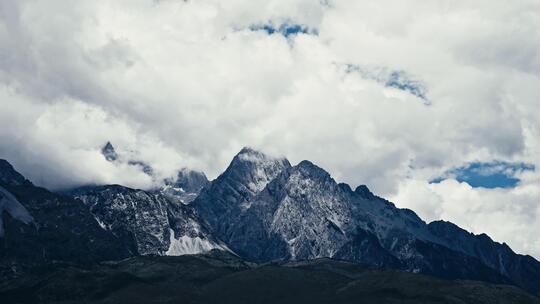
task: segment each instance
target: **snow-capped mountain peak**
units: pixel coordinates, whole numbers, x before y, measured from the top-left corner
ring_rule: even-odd
[[[283,170],[292,166],[286,158],[273,157],[248,147],[245,147],[235,156],[227,169],[222,176],[234,179],[241,183],[253,194],[263,190],[265,186]]]

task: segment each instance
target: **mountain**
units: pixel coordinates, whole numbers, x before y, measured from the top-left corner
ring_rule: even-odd
[[[186,169],[180,171],[175,179],[166,181],[164,187],[147,191],[116,185],[82,187],[61,195],[34,186],[5,161],[0,163],[0,210],[2,217],[4,236],[0,236],[0,266],[3,273],[20,273],[20,268],[30,269],[34,266],[62,262],[83,265],[141,255],[175,255],[204,253],[214,249],[232,253],[250,262],[265,263],[278,261],[291,262],[328,258],[377,267],[431,275],[448,279],[476,280],[500,284],[513,284],[540,296],[540,263],[531,257],[514,253],[507,245],[495,242],[486,235],[474,235],[451,223],[438,221],[427,224],[411,210],[398,208],[392,203],[375,195],[363,184],[354,190],[347,184],[337,182],[323,169],[307,160],[293,166],[286,158],[270,156],[250,148],[243,148],[233,159],[225,171],[210,183],[204,174]]]
[[[227,250],[226,246],[211,234],[205,226],[201,225],[200,221],[191,208],[179,202],[174,201],[159,193],[153,193],[117,185],[107,185],[109,186],[86,187],[73,190],[69,193],[75,198],[83,202],[89,209],[92,214],[103,229],[111,232],[121,240],[138,255],[171,255],[192,254],[205,252],[215,249]]]
[[[5,278],[16,277],[37,266],[65,262],[77,265],[86,265],[109,260],[117,260],[132,256],[143,255],[177,255],[207,252],[213,249],[228,250],[227,246],[217,238],[203,225],[193,209],[160,193],[149,192],[117,185],[97,186],[86,186],[59,194],[35,186],[21,175],[6,160],[0,160],[0,277]],[[199,191],[206,182],[197,175],[191,175],[184,170],[178,181],[190,191]]]
[[[191,204],[209,227],[235,252],[251,261],[264,262],[279,260],[306,260],[326,257],[438,276],[453,279],[471,279],[499,283],[512,283],[539,294],[540,290],[538,267],[540,263],[531,257],[516,254],[508,247],[481,236],[475,236],[465,232],[469,237],[463,237],[463,230],[437,228],[438,223],[426,224],[411,210],[397,208],[394,204],[372,194],[366,186],[360,186],[353,191],[349,185],[337,183],[325,170],[308,161],[303,161],[294,167],[285,159],[271,157],[246,147],[236,155],[225,172],[203,190]]]
[[[5,160],[0,160],[0,219],[2,233],[0,237],[0,278],[6,278],[17,276],[35,266],[59,262],[67,262],[82,265],[95,263],[100,261],[121,259],[132,255],[129,249],[122,245],[116,236],[102,229],[87,208],[82,202],[66,196],[60,195],[34,185],[20,174]]]
[[[0,299],[7,303],[215,303],[344,303],[416,303],[495,304],[499,303],[526,304],[540,304],[540,300],[515,287],[506,285],[493,285],[476,281],[444,280],[428,276],[393,270],[374,268],[358,264],[328,259],[320,259],[298,262],[277,262],[265,264],[252,264],[225,252],[213,251],[207,254],[176,257],[164,257],[154,256],[136,257],[117,262],[111,262],[85,268],[61,265],[37,270],[24,277],[6,282],[0,282]]]

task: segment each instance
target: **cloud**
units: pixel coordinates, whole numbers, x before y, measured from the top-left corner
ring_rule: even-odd
[[[370,68],[351,64],[346,65],[346,71],[350,73],[357,72],[365,78],[374,80],[382,84],[388,88],[394,88],[411,94],[423,100],[426,105],[430,104],[427,98],[427,90],[424,84],[417,80],[412,79],[405,71],[390,70],[389,68],[381,67]]]
[[[474,224],[460,223],[513,244],[518,251],[540,255],[539,248],[518,240],[530,230],[522,221],[536,222],[540,194],[540,174],[533,170],[519,175],[520,183],[511,189],[467,189],[467,184],[447,182],[428,184],[443,172],[474,162],[502,161],[540,166],[540,126],[538,97],[540,93],[540,30],[536,21],[540,16],[538,1],[432,1],[397,2],[238,0],[225,3],[213,0],[187,1],[89,1],[0,1],[0,153],[36,183],[53,189],[85,183],[119,183],[143,188],[152,186],[152,180],[132,166],[115,166],[105,161],[98,151],[109,140],[121,152],[132,153],[162,176],[173,176],[175,170],[185,166],[204,171],[212,178],[219,174],[242,146],[250,146],[288,157],[293,163],[307,158],[329,170],[336,179],[356,185],[365,183],[379,195],[394,197],[399,206],[417,206],[426,217],[479,220]],[[358,66],[391,71],[383,81],[346,71],[345,66]],[[269,35],[267,30],[249,30],[255,25],[270,26],[281,33]],[[509,228],[493,225],[498,216],[507,220]],[[450,190],[459,190],[464,200],[454,199]],[[486,208],[493,210],[491,218],[479,217]],[[492,205],[486,198],[496,199],[499,203]],[[287,35],[290,26],[295,35]],[[531,234],[529,243],[537,242]]]
[[[453,179],[449,179],[436,184],[418,180],[404,180],[400,185],[400,191],[392,199],[404,207],[412,208],[424,219],[428,221],[442,219],[453,222],[461,227],[477,234],[488,232],[495,241],[507,243],[513,249],[518,252],[531,254],[537,256],[540,251],[540,241],[537,236],[537,232],[540,227],[540,207],[538,203],[540,192],[537,183],[533,185],[521,185],[514,188],[499,188],[495,189],[479,188],[474,188],[465,182],[459,182]]]

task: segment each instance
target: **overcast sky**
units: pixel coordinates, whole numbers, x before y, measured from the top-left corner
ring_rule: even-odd
[[[540,257],[540,14],[539,0],[455,0],[391,1],[273,0],[110,1],[0,0],[0,154],[36,184],[55,189],[90,183],[118,183],[141,188],[151,187],[153,180],[132,165],[107,163],[99,149],[110,140],[122,156],[150,163],[161,177],[170,176],[182,166],[204,171],[214,179],[243,146],[251,146],[271,154],[286,156],[293,164],[307,158],[330,172],[335,179],[352,185],[367,184],[374,192],[395,202],[400,207],[410,207],[427,221],[444,218],[476,233],[488,233],[494,240],[508,243],[515,251]],[[465,175],[490,178],[494,183],[471,182]]]

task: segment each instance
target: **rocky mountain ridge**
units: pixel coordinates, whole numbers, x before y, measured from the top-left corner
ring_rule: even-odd
[[[444,222],[425,223],[411,210],[398,208],[390,202],[373,194],[366,186],[359,186],[353,191],[349,185],[337,182],[323,169],[308,161],[292,166],[287,159],[272,157],[250,148],[244,148],[235,156],[226,170],[210,183],[203,174],[188,170],[180,171],[176,180],[169,182],[169,187],[148,191],[132,189],[118,185],[84,187],[70,191],[68,196],[52,193],[34,186],[12,168],[0,162],[0,184],[26,208],[38,227],[56,225],[56,234],[73,239],[82,225],[86,238],[73,243],[73,252],[79,252],[77,246],[86,249],[87,262],[141,255],[175,255],[201,253],[216,249],[230,252],[250,261],[258,262],[311,260],[321,258],[331,258],[380,267],[397,269],[452,279],[469,279],[516,285],[536,294],[540,294],[540,263],[531,257],[514,253],[507,245],[494,242],[485,235],[473,235],[450,223]],[[41,231],[23,222],[14,220],[8,213],[2,212],[7,236],[0,239],[5,253],[0,260],[8,273],[10,266],[45,263],[55,260],[46,255],[20,258],[20,252],[44,250],[54,245],[55,238],[43,238]],[[173,187],[193,194],[189,200],[166,192]],[[70,219],[60,224],[52,224],[55,217]],[[77,262],[75,258],[58,255],[59,260]],[[13,242],[19,238],[29,240],[20,244]],[[106,250],[102,247],[111,242],[115,244]],[[79,214],[81,223],[77,223],[74,214]],[[42,214],[46,209],[48,216]]]
[[[71,191],[71,195],[85,204],[104,230],[110,231],[121,239],[128,241],[138,255],[170,255],[193,254],[205,252],[215,249],[227,250],[225,245],[215,238],[201,222],[191,208],[162,194],[133,189],[118,185],[79,188]]]

